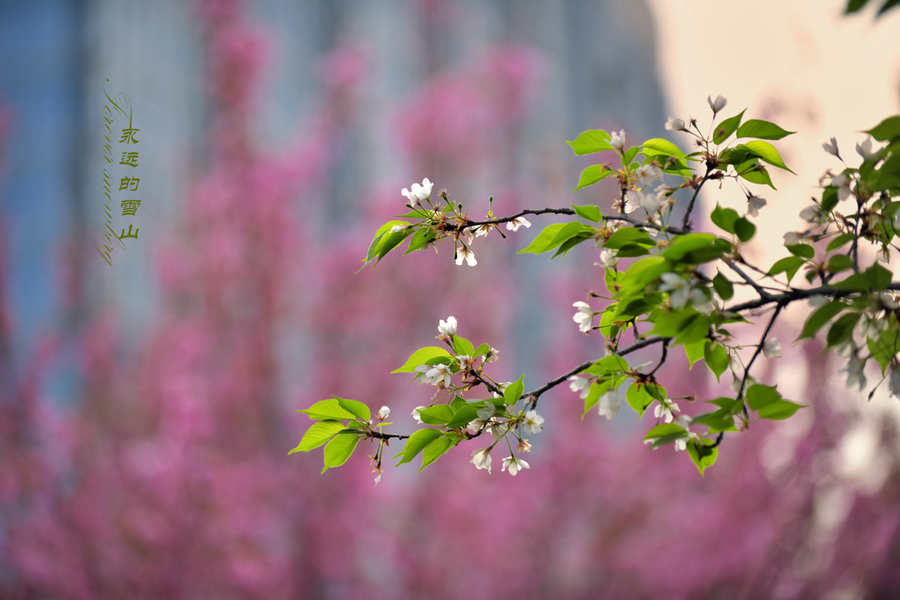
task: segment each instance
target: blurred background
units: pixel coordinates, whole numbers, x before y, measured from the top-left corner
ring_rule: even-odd
[[[390,468],[376,487],[363,444],[347,466],[321,474],[321,451],[287,456],[310,423],[298,410],[332,394],[390,407],[397,431],[413,429],[412,408],[428,401],[431,392],[390,373],[417,347],[431,345],[439,320],[456,315],[462,336],[501,350],[494,376],[505,381],[525,373],[528,390],[596,353],[600,339],[580,336],[570,306],[601,283],[597,250],[580,247],[563,259],[514,254],[533,238],[536,228],[478,240],[476,268],[452,264],[452,247],[388,259],[373,271],[356,272],[376,226],[404,209],[400,189],[427,177],[475,218],[485,215],[492,194],[496,213],[588,202],[607,209],[616,191],[605,183],[569,195],[590,157],[574,157],[564,141],[589,128],[624,129],[630,143],[671,134],[662,127],[669,115],[709,122],[707,95],[728,97],[727,117],[742,110],[799,132],[778,144],[797,177],[777,177],[759,221],[777,225],[750,250],[762,264],[780,258],[780,235],[794,227],[830,160],[820,145],[834,135],[847,156],[860,134],[900,108],[900,14],[842,16],[843,1],[724,3],[705,0],[385,0],[240,1],[0,0],[0,596],[7,598],[373,598],[802,598],[855,599],[900,597],[900,422],[897,399],[846,392],[836,363],[812,343],[789,348],[802,308],[779,331],[786,357],[764,363],[758,375],[808,407],[786,423],[760,423],[726,438],[718,462],[702,480],[688,459],[667,449],[649,452],[640,440],[648,425],[623,412],[614,422],[581,413],[581,400],[564,386],[541,400],[546,429],[532,438],[531,469],[516,476],[474,470],[465,445],[424,471]],[[140,157],[137,213],[111,216],[114,231],[134,224],[140,233],[104,260],[93,244],[104,244],[104,108],[122,92],[129,98]],[[677,356],[662,376],[673,396],[715,397],[729,389]],[[702,202],[741,206],[741,195],[726,188],[709,190]],[[700,403],[678,401],[688,415],[704,411]]]

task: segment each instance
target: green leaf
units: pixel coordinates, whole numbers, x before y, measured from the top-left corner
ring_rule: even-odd
[[[646,434],[644,440],[647,440],[663,438],[674,434],[680,437],[687,437],[688,433],[683,427],[675,423],[667,423],[655,426]],[[677,437],[673,439],[679,439]]]
[[[873,340],[867,337],[867,346],[873,357],[878,363],[881,369],[882,375],[884,375],[888,366],[900,351],[900,337],[893,326],[882,332],[878,340]]]
[[[730,300],[734,294],[734,287],[730,280],[729,280],[718,271],[717,274],[713,279],[713,286],[718,296],[724,300]]]
[[[593,228],[580,222],[571,222],[563,224],[554,224],[549,226],[542,231],[529,246],[524,249],[517,253],[543,253],[558,247],[569,239],[584,233],[593,234],[594,230]]]
[[[636,245],[648,247],[655,247],[656,243],[645,230],[637,228],[627,227],[617,230],[604,244],[604,248],[618,250],[629,245]]]
[[[739,176],[752,183],[768,185],[774,189],[776,189],[772,182],[768,173],[760,163],[758,159],[754,158],[741,163],[735,166],[735,170]]]
[[[477,412],[484,403],[479,402],[477,403],[467,404],[461,407],[446,424],[447,429],[458,429],[464,427],[473,420],[477,418]]]
[[[487,344],[482,344],[474,350],[472,357],[475,358],[483,356],[490,352],[490,346]]]
[[[810,315],[805,324],[798,340],[813,337],[818,330],[843,310],[848,307],[839,300],[833,300],[827,304],[823,305],[818,308]]]
[[[392,373],[415,372],[416,367],[424,364],[431,359],[441,357],[451,358],[450,354],[445,348],[439,347],[426,347],[415,351],[404,364],[403,366],[391,372]]]
[[[552,224],[543,229],[539,235],[533,240],[529,246],[524,249],[519,251],[518,253],[533,253],[537,254],[545,252],[549,249],[549,244],[560,230],[568,224],[564,223],[555,223],[557,224]]]
[[[833,273],[836,273],[853,268],[853,260],[847,255],[840,254],[830,257],[827,269]]]
[[[750,409],[757,411],[766,406],[775,402],[782,400],[782,395],[778,392],[776,387],[759,384],[753,384],[746,390],[745,395]]]
[[[711,341],[707,341],[704,354],[705,361],[708,367],[715,375],[718,382],[721,376],[727,369],[730,363],[730,359],[727,350],[721,345]]]
[[[879,17],[888,10],[897,6],[900,5],[900,0],[886,0],[879,10],[876,16]]]
[[[827,246],[826,252],[831,252],[843,246],[851,241],[854,237],[854,235],[850,233],[847,233],[836,236]]]
[[[711,320],[708,316],[698,313],[693,315],[684,321],[673,345],[693,343],[704,339],[708,337]]]
[[[850,14],[858,11],[866,4],[868,0],[849,0],[848,4],[845,11],[845,14]]]
[[[504,391],[504,401],[511,406],[515,404],[520,398],[524,390],[524,382],[523,384],[524,374],[515,382],[510,384]]]
[[[621,288],[616,294],[617,297],[630,297],[643,294],[646,286],[660,277],[664,273],[670,271],[671,267],[664,257],[658,256],[650,256],[641,259],[632,264],[619,279],[618,284]]]
[[[402,454],[402,459],[398,462],[396,466],[409,462],[423,450],[430,443],[442,435],[440,431],[435,429],[422,429],[413,433],[407,441],[402,452],[393,457],[398,459]]]
[[[601,211],[598,206],[592,205],[578,206],[580,205],[571,205],[577,215],[582,218],[591,221],[599,223],[603,222],[603,216]]]
[[[474,345],[468,340],[458,335],[453,335],[453,341],[454,349],[457,355],[463,355],[471,357],[474,357],[475,351]]]
[[[580,133],[575,141],[567,141],[576,155],[584,155],[613,149],[609,142],[610,138],[610,134],[602,130],[590,130]]]
[[[344,430],[345,426],[340,422],[333,420],[326,420],[314,422],[304,434],[298,446],[291,450],[288,454],[300,451],[306,452],[318,447],[326,443],[339,432]]]
[[[685,154],[673,143],[667,140],[660,138],[655,138],[645,141],[641,148],[642,153],[647,157],[660,155],[671,156],[681,159],[685,158]]]
[[[369,420],[371,416],[370,410],[367,405],[359,401],[350,399],[337,398],[340,407],[348,412],[352,413],[355,417],[364,422]]]
[[[802,243],[793,245],[785,246],[791,254],[800,257],[807,259],[813,259],[815,256],[815,249],[810,245]]]
[[[678,237],[660,254],[663,258],[674,263],[699,264],[719,259],[723,254],[731,249],[730,242],[721,239],[712,234],[706,233],[690,233]]]
[[[420,418],[425,424],[432,425],[444,425],[454,418],[454,411],[449,405],[439,404],[419,411]]]
[[[876,262],[868,269],[861,273],[853,275],[837,283],[833,284],[835,288],[850,290],[868,291],[872,290],[879,291],[886,289],[890,284],[893,276],[891,271]]]
[[[830,328],[826,337],[827,349],[841,344],[850,338],[853,330],[860,317],[860,313],[852,312],[842,316],[833,323]]]
[[[739,127],[741,119],[746,109],[744,109],[738,114],[722,121],[715,129],[713,140],[715,144],[720,144],[726,140]]]
[[[793,173],[786,165],[775,147],[771,144],[767,142],[759,140],[754,140],[741,145],[751,151],[751,153],[768,163]]]
[[[756,229],[755,225],[745,218],[741,216],[735,223],[735,232],[740,240],[742,242],[746,243],[755,235]]]
[[[717,204],[717,208],[712,211],[711,216],[712,222],[720,228],[729,233],[735,233],[735,222],[740,218],[738,213],[734,209],[724,208]]]
[[[315,403],[308,409],[297,411],[308,415],[312,420],[346,420],[355,418],[354,414],[348,411],[340,405],[339,398],[335,397],[319,401]]]
[[[410,238],[410,242],[406,251],[404,254],[408,254],[415,251],[425,248],[430,243],[436,240],[435,234],[430,229],[422,228],[416,231],[414,235]]]
[[[865,132],[869,134],[878,141],[882,142],[891,140],[900,137],[900,115],[895,115],[885,119],[871,129]]]
[[[790,282],[796,272],[806,261],[804,258],[797,256],[790,256],[781,259],[772,266],[768,272],[768,275],[773,277],[783,272],[787,273],[787,281]]]
[[[614,172],[602,165],[592,165],[585,168],[582,172],[577,186],[572,190],[573,194],[576,191],[595,184],[609,176]]]
[[[684,344],[685,353],[689,361],[689,370],[692,370],[693,364],[699,360],[703,359],[705,356],[705,349],[707,341],[703,339],[688,344]]]
[[[766,406],[758,411],[759,418],[770,420],[784,420],[794,415],[800,408],[803,408],[807,405],[801,405],[789,401],[781,400]]]
[[[438,459],[457,443],[455,440],[447,436],[442,436],[430,442],[424,449],[422,465],[419,470],[420,471]]]
[[[638,147],[632,147],[623,152],[622,163],[623,165],[627,165],[631,163],[636,155],[639,149]]]
[[[342,433],[337,435],[328,442],[324,450],[324,466],[322,473],[329,469],[343,465],[351,456],[357,445],[360,440],[360,436],[355,433]]]
[[[824,189],[822,199],[820,206],[823,213],[830,213],[837,205],[839,201],[839,196],[837,187],[831,186]]]
[[[649,394],[646,385],[638,383],[633,383],[628,389],[626,393],[626,399],[629,405],[642,417],[646,409],[654,402],[654,398]]]
[[[718,447],[711,447],[714,442],[711,440],[704,440],[700,442],[693,440],[689,440],[687,444],[687,450],[692,460],[697,467],[702,477],[705,477],[705,469],[711,466],[716,462],[718,451]]]
[[[737,138],[743,138],[750,137],[755,138],[773,140],[778,140],[794,133],[785,130],[776,124],[763,120],[751,119],[741,125],[737,132]]]

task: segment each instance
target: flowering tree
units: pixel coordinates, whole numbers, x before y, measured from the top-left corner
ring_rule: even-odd
[[[838,172],[829,171],[820,179],[821,197],[799,214],[810,225],[805,231],[785,233],[783,242],[790,255],[769,266],[753,264],[741,252],[758,231],[753,221],[767,203],[750,186],[773,186],[768,168],[789,170],[772,142],[792,133],[769,121],[743,118],[746,109],[726,119],[717,118],[728,102],[721,96],[707,98],[712,117],[706,134],[696,119],[669,118],[665,128],[688,135],[695,150],[687,154],[669,140],[656,138],[628,147],[625,132],[585,131],[569,144],[576,155],[611,153],[620,166],[605,161],[585,168],[573,193],[609,177],[617,178],[619,194],[607,215],[596,205],[521,210],[498,218],[490,206],[485,219],[471,219],[444,189],[436,194],[429,178],[402,190],[408,211],[378,228],[363,262],[374,266],[405,241],[408,254],[451,240],[457,265],[477,266],[473,241],[503,227],[512,233],[532,225],[526,217],[551,214],[575,217],[569,222],[548,225],[520,253],[549,253],[555,258],[588,241],[604,248],[599,255],[607,292],[590,292],[590,298],[606,302],[597,310],[584,300],[573,303],[580,332],[601,334],[594,356],[532,391],[524,391],[523,376],[514,382],[500,382],[486,372],[498,354],[488,342],[477,346],[458,333],[457,319],[440,320],[437,339],[444,344],[417,349],[394,373],[408,373],[437,389],[429,404],[417,407],[412,416],[425,427],[411,434],[385,432],[390,408],[382,407],[374,418],[365,403],[335,396],[303,410],[314,422],[294,451],[307,451],[323,445],[325,469],[344,464],[362,439],[378,442],[372,459],[377,481],[381,478],[384,446],[392,439],[405,440],[398,466],[422,454],[423,469],[461,442],[487,437],[470,455],[475,468],[491,470],[493,449],[499,444],[509,450],[501,468],[513,475],[531,466],[520,455],[532,449],[527,437],[541,431],[545,419],[536,413],[542,394],[566,381],[584,402],[584,415],[596,406],[599,414],[611,420],[626,403],[641,416],[653,406],[653,425],[643,439],[655,448],[667,445],[686,452],[702,473],[716,461],[725,432],[746,431],[757,420],[787,420],[805,405],[783,398],[777,387],[763,384],[752,373],[758,359],[782,357],[782,342],[770,335],[780,315],[790,304],[806,300],[816,309],[808,318],[798,339],[812,338],[823,329],[827,348],[846,358],[847,387],[866,388],[865,366],[870,359],[877,363],[892,395],[900,397],[898,302],[894,294],[900,287],[887,267],[900,227],[900,170],[900,115],[883,120],[856,149],[861,161],[854,167],[843,160],[834,137],[822,147],[842,164]],[[681,413],[677,400],[694,401],[696,396],[671,397],[658,374],[671,352],[680,346],[691,365],[702,360],[718,381],[728,372],[733,379],[732,393],[705,400],[712,409],[692,417]],[[741,187],[748,201],[744,212],[717,206],[707,214],[715,232],[694,232],[698,195],[708,182],[727,180]],[[659,346],[657,361],[634,366],[624,357],[647,346]],[[671,210],[681,189],[688,193],[680,223]],[[741,326],[766,315],[762,334]],[[802,267],[807,285],[791,284]],[[877,261],[864,259],[868,246],[878,251]],[[679,179],[673,187],[663,181],[666,174]],[[480,391],[489,398],[471,398]],[[759,339],[743,341],[755,332]],[[887,146],[873,147],[873,139]]]

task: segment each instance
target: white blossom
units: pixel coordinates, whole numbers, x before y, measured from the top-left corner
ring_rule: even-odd
[[[594,265],[600,265],[611,268],[616,266],[619,260],[617,256],[617,250],[613,249],[605,249],[601,251],[600,258],[600,262]]]
[[[471,228],[471,231],[474,231],[474,237],[483,237],[487,236],[490,230],[490,225],[480,225]]]
[[[633,201],[629,201],[630,199],[629,194],[626,194],[624,201],[624,210],[625,214],[629,214],[633,212],[640,206]],[[623,212],[622,208],[623,204],[623,200],[619,198],[614,201],[611,208],[615,211],[620,214]]]
[[[662,179],[663,173],[661,169],[656,165],[652,163],[643,165],[637,169],[636,174],[638,182],[641,186],[646,186],[656,180]]]
[[[456,334],[458,325],[457,321],[454,316],[449,316],[446,321],[442,320],[439,321],[439,333],[442,335],[446,335],[448,336]]]
[[[714,114],[714,115],[720,111],[725,107],[727,103],[727,99],[719,94],[714,101],[711,96],[708,96],[708,103]]]
[[[503,459],[503,464],[502,471],[508,470],[511,476],[515,476],[520,469],[530,469],[529,464],[525,461],[511,456]]]
[[[578,376],[571,376],[567,379],[570,383],[570,388],[573,392],[580,393],[580,399],[586,399],[590,392],[589,380]]]
[[[625,144],[625,130],[621,130],[618,132],[613,132],[609,141],[610,144],[613,148],[622,152],[624,148]]]
[[[663,282],[658,289],[662,292],[669,292],[670,296],[670,301],[672,309],[679,309],[684,307],[689,300],[696,304],[703,304],[707,299],[701,290],[693,288],[688,281],[678,274],[669,272],[661,275]]]
[[[427,408],[424,406],[417,406],[412,412],[412,417],[416,420],[418,424],[423,424],[423,422],[421,418],[420,411],[424,410]]]
[[[591,331],[592,323],[594,314],[590,306],[586,303],[582,301],[578,301],[573,304],[578,310],[573,317],[574,322],[578,323],[580,332],[587,332]]]
[[[403,225],[395,225],[390,229],[390,233],[396,233],[405,230],[407,226]]]
[[[830,154],[836,157],[839,157],[838,145],[835,137],[831,137],[829,142],[823,144],[822,146],[825,151]]]
[[[782,357],[782,346],[780,340],[777,338],[769,338],[764,343],[762,351],[766,358],[778,358]]]
[[[489,419],[495,414],[496,410],[496,406],[490,401],[486,401],[485,406],[479,409],[476,414],[479,419],[486,422]]]
[[[767,201],[760,197],[751,194],[748,198],[748,214],[753,217],[758,217],[760,209],[767,205]]]
[[[851,194],[849,178],[844,174],[838,174],[840,175],[833,176],[829,185],[838,188],[838,196],[840,201],[846,200]]]
[[[513,231],[517,231],[521,225],[530,229],[531,224],[528,220],[523,217],[518,217],[511,221],[506,223],[506,229]]]
[[[800,244],[804,238],[803,234],[798,232],[788,232],[783,235],[784,246],[791,246]]]
[[[525,432],[529,434],[534,434],[539,433],[542,429],[542,425],[544,422],[544,418],[537,414],[535,410],[530,410],[525,413],[525,419],[522,426]]]
[[[415,369],[424,373],[424,382],[432,385],[445,387],[450,385],[451,376],[448,365],[440,363],[442,364],[430,365],[421,365]],[[426,370],[423,370],[423,366]]]
[[[413,183],[410,190],[404,188],[401,192],[402,195],[406,196],[412,206],[419,205],[421,201],[429,198],[433,187],[433,185],[428,178],[425,178],[422,184]]]
[[[601,396],[599,404],[598,414],[605,417],[609,420],[613,419],[618,414],[620,406],[622,402],[622,398],[617,390],[612,390]]]
[[[889,379],[889,388],[890,394],[896,397],[900,398],[900,369],[896,369],[892,367],[891,372]]]
[[[818,223],[821,220],[822,216],[821,208],[818,205],[814,204],[802,210],[798,215],[805,221],[812,224]]]
[[[649,215],[654,215],[662,209],[663,201],[655,194],[649,193],[645,194],[638,192],[641,194],[640,201],[640,205],[646,210]]]
[[[521,439],[516,447],[519,452],[530,452],[532,448],[531,444],[529,443],[527,439]]]
[[[753,377],[749,376],[746,379],[746,385],[743,385],[744,382],[742,378],[735,376],[734,380],[731,387],[732,391],[737,395],[742,392],[746,395],[746,392],[750,387],[759,383],[759,381]]]
[[[672,412],[678,412],[679,408],[677,404],[667,400],[667,401],[657,404],[654,410],[654,415],[657,419],[662,418],[667,423],[671,423],[674,417]]]
[[[473,251],[464,245],[461,250],[457,251],[456,265],[462,265],[464,258],[469,266],[476,266],[477,264]]]
[[[863,339],[869,338],[874,342],[880,339],[881,332],[888,328],[888,324],[885,319],[881,319],[864,314],[859,322],[860,332]]]
[[[389,416],[390,412],[390,408],[387,406],[382,406],[380,410],[377,413],[377,418],[380,422],[386,420]]]
[[[879,150],[873,150],[872,145],[873,145],[873,141],[871,136],[867,136],[866,140],[862,144],[856,143],[856,149],[857,153],[862,157],[864,161],[874,157],[878,154]]]
[[[504,436],[503,427],[504,424],[498,421],[496,417],[492,417],[486,424],[487,430],[492,436],[494,439],[498,439]]]
[[[491,470],[491,463],[490,448],[482,448],[473,452],[470,462],[474,464],[478,470],[486,469],[490,474]]]
[[[682,119],[670,116],[668,120],[665,125],[665,129],[672,131],[685,131],[686,129],[685,123]]]
[[[846,387],[850,388],[857,384],[860,392],[866,387],[867,381],[863,371],[867,361],[855,355],[849,359],[846,367],[840,370],[847,373]]]
[[[895,297],[889,292],[882,292],[880,295],[880,299],[882,307],[886,309],[894,309],[898,308],[898,303]]]

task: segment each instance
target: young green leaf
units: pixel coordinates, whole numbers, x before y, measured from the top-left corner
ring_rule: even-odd
[[[428,347],[417,350],[413,353],[401,367],[391,372],[392,373],[415,372],[416,367],[425,364],[427,360],[439,357],[451,358],[450,354],[445,348],[439,347]]]
[[[413,433],[407,441],[402,452],[393,457],[396,458],[403,456],[396,466],[409,462],[423,450],[430,443],[442,435],[440,431],[436,429],[422,429]]]
[[[587,205],[583,206],[575,205],[571,205],[577,215],[582,218],[591,221],[599,223],[603,222],[603,216],[599,207],[594,205]]]
[[[714,144],[721,144],[733,133],[738,129],[742,117],[746,109],[744,109],[738,114],[722,121],[715,129],[713,140]]]
[[[575,141],[567,141],[576,155],[583,155],[614,149],[609,142],[610,138],[610,134],[602,130],[589,130],[579,134]]]
[[[723,346],[709,340],[706,344],[704,355],[705,361],[708,367],[715,375],[718,382],[721,376],[727,369],[730,363],[728,352]]]
[[[339,432],[344,430],[345,426],[340,422],[333,420],[327,420],[314,422],[304,434],[298,446],[291,450],[288,454],[300,451],[304,452],[309,451],[326,443]]]
[[[364,403],[351,399],[337,398],[340,407],[348,412],[352,413],[355,417],[364,422],[369,420],[371,417],[370,409]]]
[[[778,140],[797,132],[787,131],[775,124],[764,120],[751,119],[741,125],[737,132],[737,138],[744,138],[750,137],[754,138],[772,140]]]
[[[749,150],[753,154],[766,162],[775,166],[793,173],[786,165],[775,147],[771,144],[767,142],[759,140],[747,142],[742,145]]]
[[[303,410],[298,410],[297,412],[306,413],[312,420],[343,420],[354,419],[355,415],[341,406],[339,400],[336,396],[331,398],[319,401],[313,404],[310,408]]]
[[[701,441],[689,440],[687,444],[687,450],[692,460],[697,467],[702,477],[705,477],[704,471],[716,462],[718,451],[718,447],[712,447],[713,440],[705,440]]]
[[[324,454],[324,466],[322,473],[329,469],[343,465],[351,456],[357,445],[360,440],[360,436],[355,433],[342,433],[337,435],[329,441],[325,447]]]
[[[577,186],[572,191],[573,193],[584,188],[595,184],[609,176],[614,172],[603,165],[592,165],[585,168],[582,172]]]
[[[419,472],[427,466],[434,462],[453,447],[457,441],[448,436],[442,436],[430,442],[424,449],[422,466],[419,468]]]
[[[734,291],[734,287],[730,280],[729,280],[718,271],[717,274],[713,279],[713,286],[718,296],[724,300],[729,300],[733,297]]]
[[[521,396],[524,390],[524,373],[517,381],[510,384],[504,391],[504,401],[511,406],[517,402]]]

